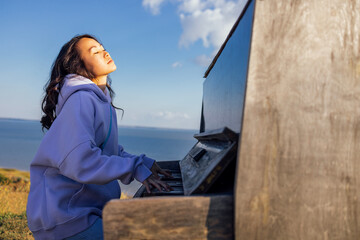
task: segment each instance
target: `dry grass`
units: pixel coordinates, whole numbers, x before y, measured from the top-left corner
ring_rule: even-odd
[[[30,231],[27,226],[26,210],[27,198],[30,188],[30,177],[29,172],[26,172],[13,169],[0,169],[0,239],[34,239]]]
[[[7,214],[0,214],[0,239],[23,240],[23,239],[32,240],[34,239],[30,230],[28,229],[26,216],[25,212],[21,214],[5,213]]]
[[[30,186],[29,173],[27,172],[11,169],[0,169],[0,214],[9,213],[20,214],[26,211],[26,207],[28,192],[29,194]]]

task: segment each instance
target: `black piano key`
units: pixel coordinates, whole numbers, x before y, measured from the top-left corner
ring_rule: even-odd
[[[171,187],[183,187],[183,186],[182,182],[178,181],[167,181],[166,183]]]
[[[170,172],[171,173],[180,173],[180,170],[178,169],[163,169]]]
[[[172,176],[175,177],[181,177],[181,172],[177,172],[179,171],[171,173]],[[166,175],[160,174],[158,175],[160,176],[164,176]]]
[[[143,194],[143,196],[161,196],[178,195],[183,195],[184,193],[182,185],[178,186],[172,186],[172,190],[168,192],[164,190],[163,191],[159,191],[157,188],[153,188],[151,189],[151,193],[149,193],[145,190]]]
[[[183,191],[183,187],[181,186],[176,186],[172,187],[173,190],[171,191]],[[160,192],[162,191],[160,191],[156,188],[155,187],[151,189],[151,192]],[[164,190],[163,190],[162,192],[167,192]]]
[[[184,191],[174,191],[166,192],[152,191],[151,193],[147,193],[146,190],[143,194],[144,197],[157,196],[171,196],[184,195]]]

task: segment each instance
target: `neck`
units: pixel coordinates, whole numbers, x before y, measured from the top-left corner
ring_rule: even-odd
[[[107,75],[103,75],[105,76],[100,76],[93,79],[91,80],[104,92],[105,92],[107,80]]]

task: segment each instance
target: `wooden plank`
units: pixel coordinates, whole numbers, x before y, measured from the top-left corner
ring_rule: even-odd
[[[266,0],[256,1],[244,115],[237,170],[235,205],[236,209],[235,225],[236,229],[236,239],[352,239],[359,239],[360,233],[360,58],[360,0]]]
[[[113,200],[106,204],[103,213],[104,236],[106,240],[123,239],[223,239],[233,239],[233,196],[229,195],[218,195],[216,196],[171,197],[163,197],[141,198],[125,200]]]

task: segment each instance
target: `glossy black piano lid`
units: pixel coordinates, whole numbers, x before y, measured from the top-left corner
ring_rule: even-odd
[[[208,131],[220,128],[226,126],[235,132],[240,133],[243,112],[244,100],[248,68],[253,21],[254,5],[254,0],[250,0],[244,9],[237,22],[234,26],[223,46],[205,74],[206,79],[203,88],[203,105],[200,132]]]

